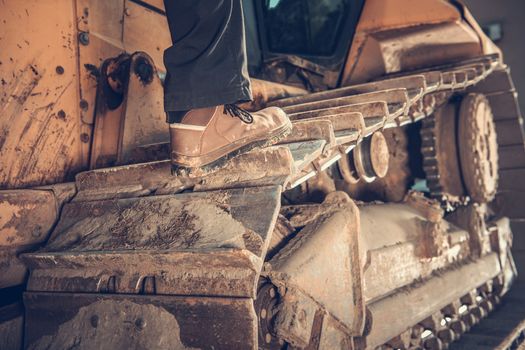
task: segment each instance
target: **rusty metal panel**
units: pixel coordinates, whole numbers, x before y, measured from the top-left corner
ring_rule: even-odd
[[[117,43],[121,40],[123,33],[123,28],[122,21],[124,14],[124,0],[115,0],[111,1],[97,0],[76,0],[76,14],[78,18],[77,26],[80,31],[87,32],[91,35],[98,37],[111,42]]]
[[[365,82],[389,72],[419,68],[423,66],[482,54],[479,36],[466,23],[461,21],[460,11],[445,0],[435,1],[429,0],[419,1],[413,0],[405,1],[402,6],[393,1],[386,2],[379,0],[366,1],[343,72],[343,85]],[[424,44],[425,50],[419,49]],[[410,7],[410,11],[405,10]]]
[[[124,0],[115,0],[111,1],[97,0],[76,0],[77,20],[77,27],[82,40],[79,45],[80,89],[80,98],[82,102],[81,114],[83,123],[90,125],[94,124],[98,71],[101,64],[106,58],[115,56],[119,54],[123,51],[122,38],[123,27],[122,20],[124,9]]]
[[[168,27],[164,16],[133,2],[121,0],[111,2],[96,0],[77,0],[77,23],[79,35],[80,99],[79,103],[82,120],[81,131],[83,143],[83,147],[88,149],[93,139],[91,163],[91,168],[111,166],[122,162],[121,149],[123,135],[121,129],[124,124],[124,113],[127,112],[132,115],[143,115],[145,110],[157,119],[163,119],[162,102],[159,106],[156,99],[152,105],[144,105],[145,98],[136,100],[140,109],[130,101],[129,109],[121,108],[109,111],[97,110],[96,101],[97,90],[96,85],[101,73],[99,68],[104,60],[124,52],[147,51],[154,57],[155,65],[164,71],[162,59],[163,50],[171,44]],[[153,30],[156,34],[156,39],[165,38],[165,44],[159,45],[159,40],[150,40],[149,35]],[[162,99],[162,88],[157,98]],[[126,125],[134,125],[135,119]],[[158,107],[154,110],[150,110],[152,106]],[[132,92],[141,93],[132,88]],[[155,75],[156,80],[160,79]]]
[[[74,2],[66,0],[54,1],[27,1],[9,0],[3,2],[0,14],[0,41],[2,49],[0,53],[0,118],[0,158],[2,162],[0,168],[0,188],[18,188],[60,182],[71,177],[75,173],[87,166],[87,154],[82,153],[78,88],[79,87],[76,26],[74,15]]]
[[[144,295],[139,296],[98,294],[25,293],[24,300],[26,311],[25,342],[27,348],[33,350],[74,348],[81,350],[102,349],[135,349],[139,350],[162,349],[257,349],[257,339],[256,317],[251,299],[241,298],[218,298]]]
[[[58,215],[58,210],[56,200],[54,194],[50,191],[28,190],[11,190],[9,191],[0,191],[0,247],[6,247],[29,244],[36,244],[42,242],[46,237],[56,220]]]
[[[58,218],[60,207],[64,201],[68,200],[75,191],[71,186],[65,185],[58,189],[56,193],[50,188],[46,190],[14,190],[0,191],[0,288],[17,285],[23,283],[27,274],[27,269],[18,258],[18,254],[35,248],[45,241]]]
[[[83,145],[87,152],[91,152],[96,156],[91,155],[91,165],[108,165],[111,161],[104,150],[100,150],[100,140],[96,140],[94,136],[98,136],[94,129],[95,119],[97,112],[97,86],[100,79],[100,68],[103,61],[109,57],[116,56],[124,51],[122,40],[123,32],[124,0],[109,1],[97,0],[76,0],[76,19],[79,40],[78,51],[80,86],[79,92],[80,96],[79,103],[82,123],[81,130],[82,137],[84,141]],[[100,129],[102,123],[109,130],[113,114],[108,112],[109,116],[98,117],[96,128]],[[104,135],[106,140],[113,140],[117,141],[116,132],[120,129],[113,124],[113,134]],[[106,158],[99,160],[101,152]]]
[[[161,11],[165,11],[164,7],[164,3],[163,0],[144,0],[143,2],[148,4],[148,5],[152,6]]]
[[[166,17],[161,14],[146,8],[132,1],[125,0],[125,9],[123,21],[123,36],[122,41],[127,52],[131,52],[142,51],[147,53],[152,57],[156,67],[160,70],[165,71],[163,56],[164,50],[172,45],[169,29]],[[151,39],[153,34],[154,40]]]
[[[102,201],[74,202],[65,205],[59,222],[45,248],[36,253],[24,254],[23,258],[32,271],[28,286],[28,290],[39,291],[98,292],[110,290],[116,293],[138,293],[149,288],[160,294],[199,295],[253,297],[262,263],[279,210],[280,186],[198,193],[193,193]]]
[[[109,56],[114,56],[118,54],[122,51],[119,47],[113,45],[107,41],[103,40],[95,35],[91,34],[89,38],[89,45],[79,45],[80,89],[80,98],[79,103],[82,123],[81,126],[82,147],[87,155],[91,156],[91,148],[94,138],[93,134],[94,132],[95,116],[97,107],[96,102],[98,79],[100,73],[99,68],[104,59]]]
[[[133,153],[137,148],[151,144],[156,144],[169,141],[169,135],[165,117],[163,101],[163,87],[153,62],[148,55],[142,53],[138,53],[131,56],[129,79],[125,102],[125,113],[121,125],[119,145],[117,160],[118,164],[128,164],[134,162]]]
[[[91,152],[90,169],[110,167],[116,165],[117,161],[119,140],[120,139],[119,130],[120,132],[125,107],[121,104],[119,107],[113,110],[106,110],[103,112],[96,114],[96,121],[94,126]]]

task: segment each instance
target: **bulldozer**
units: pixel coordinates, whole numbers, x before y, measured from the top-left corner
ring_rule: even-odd
[[[520,226],[525,154],[522,120],[510,71],[498,49],[459,0],[243,0],[248,57],[254,100],[241,106],[252,111],[268,106],[281,106],[293,123],[292,133],[273,146],[241,154],[214,171],[188,176],[173,176],[170,170],[168,132],[163,109],[164,51],[171,43],[162,0],[3,0],[0,9],[0,349],[454,349],[516,349],[524,345],[523,297],[513,284],[518,274],[511,249],[513,238],[525,234]],[[506,306],[514,323],[490,319]]]

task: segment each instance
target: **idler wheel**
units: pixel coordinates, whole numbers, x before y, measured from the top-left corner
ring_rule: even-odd
[[[390,157],[387,143],[384,135],[380,132],[376,132],[370,137],[363,140],[354,150],[354,161],[355,167],[360,178],[369,183],[373,181],[377,178],[381,178],[385,177],[388,171],[389,157]]]

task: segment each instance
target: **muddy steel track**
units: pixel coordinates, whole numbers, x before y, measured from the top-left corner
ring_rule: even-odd
[[[114,346],[161,344],[174,347],[258,348],[271,349],[285,346],[316,349],[334,348],[442,349],[462,338],[498,305],[511,285],[515,272],[509,250],[511,237],[508,219],[481,223],[479,240],[471,242],[473,226],[464,226],[445,215],[448,210],[478,218],[482,206],[472,204],[468,198],[457,199],[439,192],[431,182],[447,175],[427,167],[427,180],[435,201],[411,192],[402,203],[354,203],[345,193],[337,192],[320,204],[280,205],[282,191],[293,189],[336,165],[346,182],[372,182],[387,172],[388,155],[380,132],[433,118],[434,111],[455,96],[473,93],[485,94],[492,108],[499,140],[508,140],[500,121],[520,120],[507,68],[493,55],[367,83],[273,102],[287,112],[294,126],[291,134],[275,146],[242,154],[214,172],[190,177],[172,177],[168,160],[82,172],[76,178],[76,195],[65,207],[45,249],[22,256],[31,269],[25,300],[27,311],[27,342],[34,348],[67,347],[78,341],[68,330],[85,327],[88,316],[91,329],[105,323],[111,313],[123,306],[135,326],[116,333]],[[500,147],[500,163],[504,170],[499,183],[504,195],[514,170],[504,147]],[[160,320],[172,326],[170,337],[143,331]],[[81,336],[84,342],[96,347],[103,338]],[[340,276],[326,279],[321,287],[310,282],[317,276]],[[426,157],[437,156],[431,143],[421,150]],[[52,322],[41,323],[50,314],[55,315]],[[203,327],[214,331],[202,333]]]

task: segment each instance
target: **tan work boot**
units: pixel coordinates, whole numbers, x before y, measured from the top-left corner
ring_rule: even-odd
[[[270,146],[291,133],[292,125],[284,111],[277,107],[270,107],[254,113],[250,113],[234,105],[224,105],[215,107],[195,109],[187,112],[179,123],[170,124],[172,172],[177,175],[183,176],[204,174],[222,165],[228,160],[239,154],[256,148]]]

